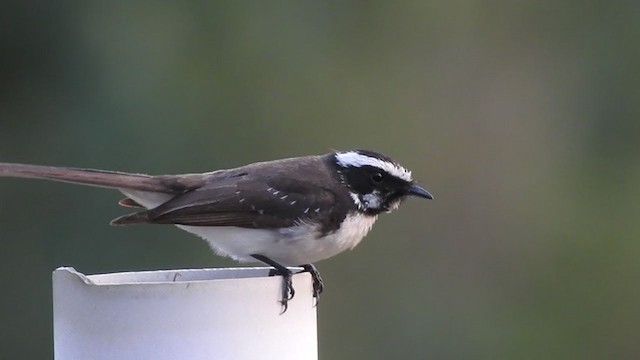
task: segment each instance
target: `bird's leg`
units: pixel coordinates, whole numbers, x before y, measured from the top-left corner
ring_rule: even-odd
[[[318,303],[320,294],[322,293],[324,288],[324,284],[320,274],[316,267],[312,264],[306,264],[300,266],[304,268],[304,271],[308,272],[311,274],[313,282],[313,295],[315,299],[315,305],[319,304]]]
[[[283,276],[284,283],[281,303],[284,307],[282,313],[286,312],[288,305],[288,301],[292,299],[295,295],[295,291],[292,284],[292,276],[293,274],[291,270],[284,266],[265,256],[258,254],[252,254],[251,256],[256,259],[268,265],[273,267],[275,270],[269,275],[279,275]]]

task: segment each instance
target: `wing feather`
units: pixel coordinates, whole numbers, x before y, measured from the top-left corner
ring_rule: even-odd
[[[332,192],[317,185],[289,179],[267,178],[250,179],[246,177],[237,177],[211,182],[200,188],[177,195],[170,200],[153,209],[123,217],[113,223],[117,224],[140,223],[174,224],[200,226],[233,226],[249,228],[279,228],[292,226],[297,222],[318,218],[324,213],[320,209],[334,208],[335,196]]]

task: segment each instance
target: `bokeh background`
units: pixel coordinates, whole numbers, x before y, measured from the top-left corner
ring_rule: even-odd
[[[437,197],[433,202],[410,200],[397,212],[381,218],[371,234],[354,250],[318,264],[328,285],[318,311],[321,359],[640,359],[640,3],[633,1],[459,1],[443,2],[411,1],[181,2],[129,1],[2,2],[0,17],[0,161],[79,166],[156,174],[207,171],[262,160],[355,148],[375,149],[399,160]],[[233,262],[213,256],[204,242],[175,228],[159,226],[109,227],[107,221],[125,212],[115,204],[121,196],[113,191],[29,180],[0,179],[0,359],[44,359],[52,355],[51,270],[67,264],[87,273],[148,269],[232,266]]]

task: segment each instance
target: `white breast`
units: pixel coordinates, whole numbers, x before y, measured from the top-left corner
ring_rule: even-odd
[[[321,237],[316,225],[303,224],[289,228],[275,229],[251,229],[235,227],[205,227],[177,225],[181,229],[198,235],[206,240],[217,254],[230,257],[241,262],[256,262],[250,255],[255,254],[261,254],[285,266],[293,266],[313,263],[331,257],[356,246],[370,230],[376,220],[376,216],[367,216],[358,214],[347,216],[339,230]]]
[[[242,262],[256,262],[250,255],[257,254],[265,256],[285,266],[293,266],[313,263],[336,255],[346,250],[354,248],[367,234],[377,219],[377,216],[373,216],[358,214],[350,214],[345,219],[337,231],[321,236],[318,226],[305,223],[301,223],[293,227],[276,229],[252,229],[236,227],[217,227],[176,225],[181,229],[199,236],[206,240],[217,254],[229,257]],[[147,208],[152,208],[168,200],[171,195],[125,190],[125,194]]]

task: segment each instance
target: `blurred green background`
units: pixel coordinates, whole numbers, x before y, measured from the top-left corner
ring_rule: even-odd
[[[328,285],[319,308],[319,338],[321,359],[628,359],[640,357],[640,5],[633,1],[463,1],[277,2],[2,2],[0,10],[0,161],[89,167],[156,174],[204,171],[283,157],[322,153],[335,149],[368,148],[390,155],[407,167],[437,197],[433,202],[409,201],[397,212],[383,217],[359,248],[318,264]],[[233,266],[233,262],[212,255],[203,241],[169,226],[109,227],[108,220],[126,212],[115,204],[121,195],[112,191],[30,180],[0,179],[0,359],[44,359],[52,355],[51,270],[67,264],[87,273],[148,269]]]

